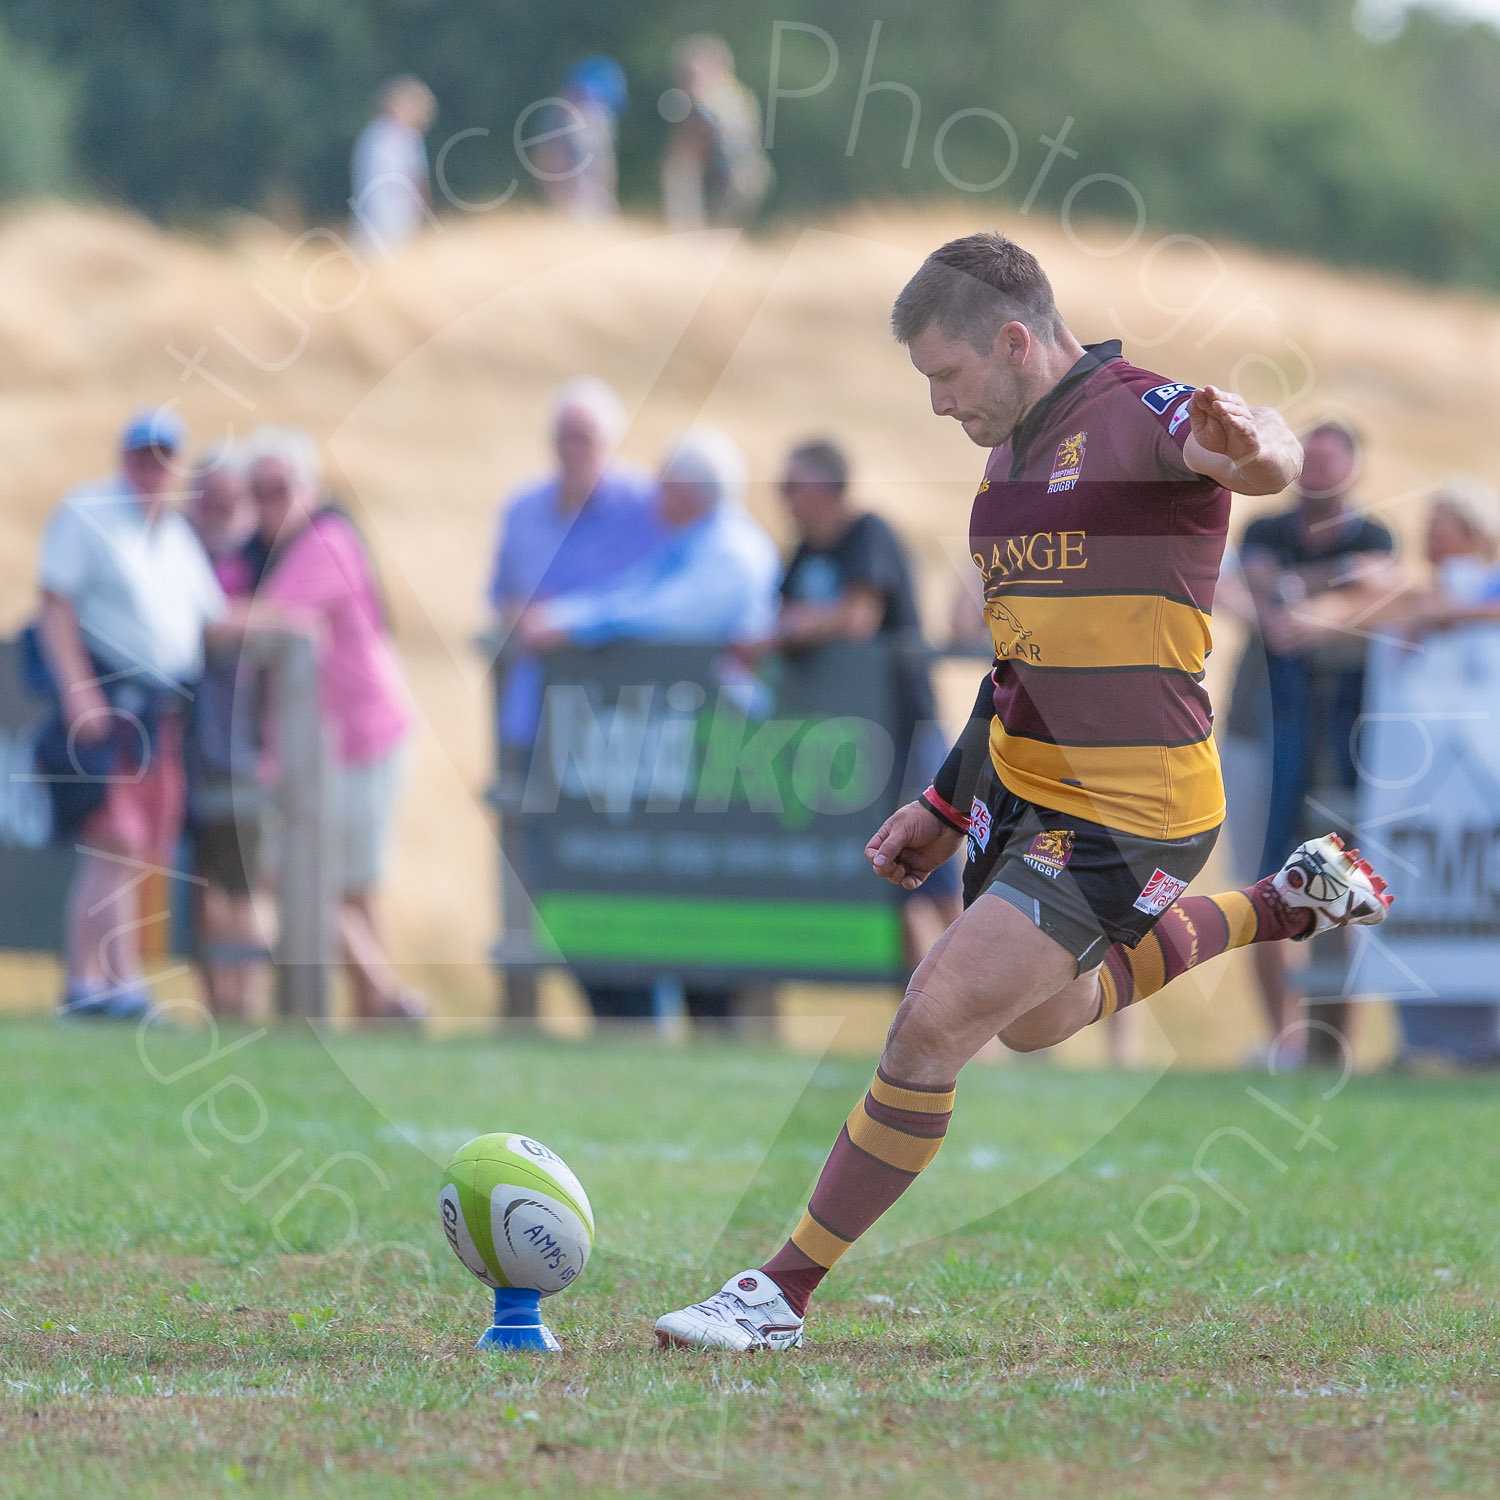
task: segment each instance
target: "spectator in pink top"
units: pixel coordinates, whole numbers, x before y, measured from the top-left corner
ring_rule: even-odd
[[[350,517],[326,500],[317,449],[308,433],[292,429],[263,429],[252,437],[247,475],[259,526],[246,551],[258,597],[317,624],[320,653],[320,704],[336,756],[332,790],[338,876],[342,893],[339,926],[357,1016],[415,1018],[425,1010],[420,995],[403,987],[390,962],[380,930],[375,899],[383,878],[412,720],[410,702],[369,555]]]

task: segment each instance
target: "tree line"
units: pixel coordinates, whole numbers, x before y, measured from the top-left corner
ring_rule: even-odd
[[[165,222],[200,223],[231,206],[331,222],[346,210],[349,149],[385,77],[412,71],[432,85],[441,106],[432,147],[470,131],[447,155],[446,176],[455,198],[479,202],[525,176],[527,106],[555,93],[569,64],[592,51],[612,54],[626,67],[632,97],[620,124],[621,192],[628,205],[650,206],[666,127],[657,107],[677,39],[696,30],[718,30],[734,47],[741,76],[762,101],[776,178],[768,215],[812,214],[855,201],[958,196],[987,221],[1039,207],[1078,215],[1210,235],[1437,282],[1500,286],[1500,32],[1417,10],[1396,36],[1376,39],[1355,25],[1355,0],[1047,0],[745,0],[733,9],[705,0],[338,0],[110,0],[0,0],[0,196],[60,192],[129,204]]]

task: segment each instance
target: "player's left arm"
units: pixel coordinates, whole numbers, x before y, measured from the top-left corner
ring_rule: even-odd
[[[1279,413],[1272,407],[1251,407],[1239,394],[1209,385],[1194,391],[1188,403],[1189,432],[1181,454],[1188,467],[1236,493],[1248,495],[1267,495],[1281,492],[1300,475],[1303,455],[1301,444]]]

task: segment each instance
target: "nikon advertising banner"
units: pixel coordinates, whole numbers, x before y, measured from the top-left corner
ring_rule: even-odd
[[[514,816],[522,826],[521,875],[539,921],[538,940],[575,967],[623,974],[674,971],[690,975],[895,978],[901,967],[899,893],[873,875],[862,853],[866,841],[895,805],[903,774],[904,736],[893,723],[891,657],[883,647],[836,645],[778,662],[755,676],[726,653],[708,648],[620,645],[593,652],[570,651],[548,658],[537,743]]]
[[[1382,993],[1404,1000],[1500,1000],[1500,628],[1469,627],[1429,635],[1409,648],[1381,641],[1371,648],[1363,723],[1357,746],[1361,791],[1358,835],[1361,846],[1387,877],[1396,899],[1386,922],[1363,940],[1353,984],[1357,992]]]

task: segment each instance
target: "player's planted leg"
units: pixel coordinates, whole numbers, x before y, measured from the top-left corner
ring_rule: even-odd
[[[812,1292],[838,1259],[902,1194],[936,1155],[950,1119],[958,1070],[998,1031],[1073,979],[1075,958],[1009,903],[985,894],[949,928],[917,970],[894,1020],[874,1081],[839,1133],[802,1220],[781,1250],[761,1267],[729,1279],[720,1294],[658,1320],[659,1343],[713,1347],[789,1347],[801,1339],[801,1320]],[[783,1331],[787,1320],[782,1307],[756,1300],[771,1290],[796,1319],[795,1338]]]

